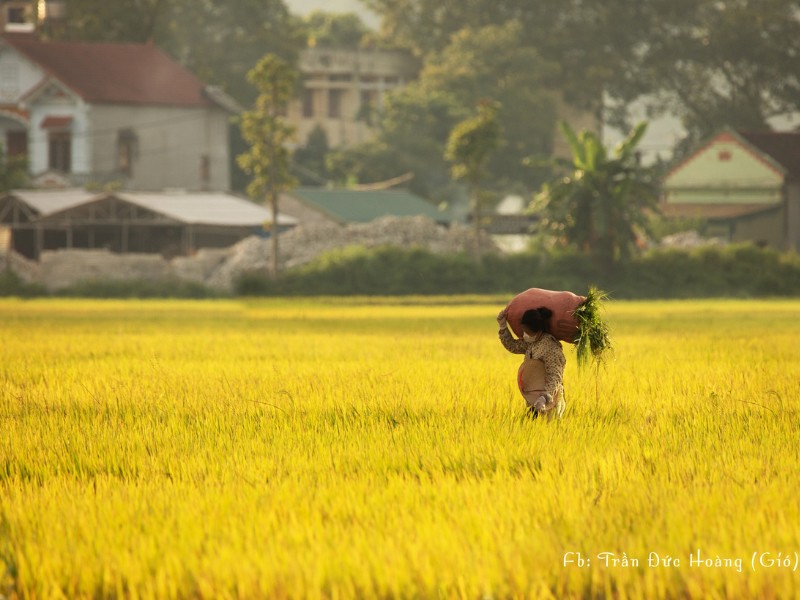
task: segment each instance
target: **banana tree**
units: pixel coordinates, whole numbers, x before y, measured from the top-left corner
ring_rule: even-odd
[[[656,210],[659,190],[654,169],[641,166],[636,149],[646,131],[647,123],[641,123],[609,154],[596,134],[589,131],[575,132],[563,121],[560,128],[570,147],[572,158],[566,162],[567,174],[545,185],[536,200],[536,205],[543,213],[546,227],[562,241],[592,256],[609,269],[616,263],[629,257],[636,251],[640,233],[647,230],[648,210]]]

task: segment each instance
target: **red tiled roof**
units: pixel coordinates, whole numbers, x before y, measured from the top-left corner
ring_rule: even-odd
[[[60,81],[87,102],[96,103],[143,104],[178,106],[209,106],[213,104],[203,95],[205,84],[192,73],[153,45],[146,44],[87,42],[41,41],[28,34],[4,34],[2,39],[53,77]]]
[[[749,131],[737,130],[738,134],[748,142],[770,157],[784,167],[792,178],[800,178],[800,131],[783,132],[765,131]]]

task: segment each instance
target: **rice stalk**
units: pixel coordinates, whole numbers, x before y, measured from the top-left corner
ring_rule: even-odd
[[[575,310],[574,315],[578,323],[578,330],[574,342],[576,346],[577,360],[579,366],[583,368],[590,360],[601,363],[612,349],[609,326],[607,322],[600,314],[603,303],[609,298],[606,293],[592,286],[588,291],[585,301]]]

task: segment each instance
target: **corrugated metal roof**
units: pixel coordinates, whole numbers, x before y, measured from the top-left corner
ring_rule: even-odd
[[[270,209],[230,194],[209,192],[159,193],[123,191],[110,194],[118,198],[169,217],[183,223],[226,226],[254,226],[273,221]],[[278,225],[297,225],[297,219],[278,213]]]
[[[39,215],[43,216],[85,203],[97,197],[97,193],[89,192],[83,189],[59,189],[55,190],[14,190],[7,195],[15,197],[34,209]]]
[[[449,213],[438,210],[436,206],[420,197],[406,191],[398,190],[363,191],[342,189],[336,190],[309,188],[298,188],[289,193],[293,196],[325,213],[342,223],[368,222],[384,216],[425,216],[440,222],[450,222],[452,218]]]
[[[15,197],[34,209],[42,217],[69,210],[94,201],[100,202],[105,198],[114,197],[158,213],[182,223],[225,226],[258,226],[272,222],[272,210],[231,194],[220,192],[143,192],[129,191],[96,193],[80,189],[58,189],[56,190],[15,190],[7,195]],[[278,213],[278,225],[295,225],[299,221],[293,217]]]

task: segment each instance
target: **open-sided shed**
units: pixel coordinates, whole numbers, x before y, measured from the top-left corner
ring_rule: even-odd
[[[106,248],[115,252],[157,253],[166,256],[187,255],[199,248],[229,246],[250,235],[266,235],[273,218],[271,210],[230,194],[209,192],[184,192],[166,193],[144,192],[107,192],[96,194],[79,190],[54,191],[15,191],[0,197],[0,223],[11,229],[14,249],[22,255],[37,259],[43,250]],[[292,217],[278,214],[278,225],[284,229],[294,226],[298,221]]]

